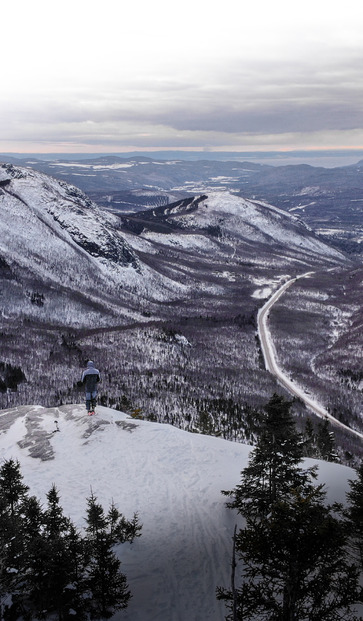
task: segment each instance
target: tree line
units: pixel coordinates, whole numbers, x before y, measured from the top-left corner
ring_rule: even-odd
[[[127,607],[131,595],[125,574],[120,570],[121,563],[114,551],[115,544],[131,542],[140,535],[141,527],[136,513],[130,521],[121,514],[113,502],[106,513],[92,491],[87,501],[85,535],[80,533],[69,518],[64,516],[57,487],[53,485],[47,495],[47,506],[43,509],[37,497],[29,495],[29,488],[24,484],[19,462],[9,459],[2,464],[0,473],[0,619],[12,621],[19,619],[47,619],[50,615],[62,621],[76,618],[80,620],[110,618],[116,611]]]
[[[241,473],[241,482],[232,490],[222,492],[230,498],[227,505],[243,518],[243,528],[234,530],[233,543],[231,586],[217,588],[217,597],[227,603],[227,621],[358,621],[356,606],[363,601],[361,582],[363,575],[363,463],[360,467],[356,480],[350,482],[346,506],[337,503],[327,504],[325,485],[317,483],[317,467],[304,468],[302,464],[304,441],[302,435],[297,433],[290,409],[292,404],[275,394],[266,406],[262,427],[255,447],[251,453],[248,465]]]

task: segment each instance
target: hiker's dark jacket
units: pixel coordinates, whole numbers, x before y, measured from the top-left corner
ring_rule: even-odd
[[[86,392],[93,392],[96,390],[97,384],[100,380],[100,374],[98,370],[94,367],[94,363],[90,361],[87,365],[87,369],[83,372],[82,377],[82,384],[84,384]]]

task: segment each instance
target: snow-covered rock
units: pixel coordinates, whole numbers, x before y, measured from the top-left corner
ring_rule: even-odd
[[[59,491],[63,508],[81,530],[85,526],[86,500],[91,490],[107,511],[112,499],[125,516],[131,518],[136,510],[143,525],[142,536],[131,545],[125,544],[119,548],[122,570],[126,574],[133,597],[128,609],[113,618],[128,621],[222,621],[225,613],[224,605],[215,598],[216,586],[229,586],[233,528],[239,516],[226,507],[221,489],[233,489],[240,480],[240,472],[246,466],[251,447],[208,436],[188,433],[167,425],[131,419],[125,414],[101,407],[97,408],[96,416],[88,417],[82,404],[47,409],[37,406],[25,406],[0,412],[0,459],[19,459],[25,483],[30,487],[30,492],[44,502],[53,482]],[[319,463],[319,481],[326,483],[328,501],[344,501],[349,479],[355,479],[354,471],[346,467],[308,459],[307,466]]]

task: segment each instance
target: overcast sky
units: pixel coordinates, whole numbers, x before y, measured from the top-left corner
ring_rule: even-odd
[[[54,3],[49,0],[8,0],[1,8],[0,63],[0,152],[117,152],[148,149],[263,150],[363,147],[363,6],[361,0],[307,0],[297,3],[287,0],[185,0],[175,3],[170,0],[71,0]]]

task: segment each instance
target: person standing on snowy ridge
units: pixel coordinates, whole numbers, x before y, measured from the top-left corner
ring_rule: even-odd
[[[85,391],[86,407],[89,414],[94,414],[94,410],[96,405],[97,391],[97,384],[100,380],[100,375],[99,371],[95,367],[93,361],[88,361],[87,368],[83,371],[82,376],[81,383],[85,385]]]

